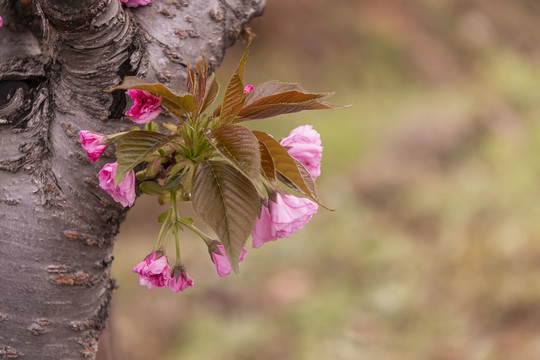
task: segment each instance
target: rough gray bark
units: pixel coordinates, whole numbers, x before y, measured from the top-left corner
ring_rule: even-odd
[[[77,134],[80,129],[109,133],[126,130],[133,125],[121,116],[125,106],[125,96],[121,93],[108,94],[101,90],[118,84],[125,75],[136,75],[167,83],[171,87],[184,88],[186,60],[195,64],[204,53],[212,69],[219,65],[226,48],[237,39],[246,23],[253,17],[262,14],[265,0],[155,0],[150,6],[127,10],[116,0],[38,0],[26,5],[19,0],[0,0],[0,14],[4,19],[4,27],[0,29],[0,359],[58,359],[95,358],[99,336],[105,323],[114,282],[109,276],[114,239],[126,211],[97,186],[97,173],[104,163],[113,161],[113,153],[106,153],[95,166],[89,161],[79,144]]]

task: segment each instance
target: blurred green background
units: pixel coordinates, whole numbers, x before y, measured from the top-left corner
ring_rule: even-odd
[[[115,247],[113,274],[120,286],[114,295],[110,329],[124,359],[207,360],[257,359],[362,360],[540,359],[540,161],[540,2],[536,0],[270,0],[264,16],[250,24],[256,35],[246,67],[246,82],[255,84],[272,79],[301,83],[310,91],[337,91],[331,102],[354,105],[346,109],[295,114],[250,123],[249,127],[267,131],[280,139],[296,126],[311,123],[321,134],[324,147],[322,173],[317,182],[320,196],[335,212],[320,209],[306,228],[290,238],[266,244],[259,250],[250,249],[241,267],[241,277],[219,278],[202,242],[187,232],[182,234],[183,259],[196,286],[176,295],[165,289],[146,290],[130,270],[150,252],[160,227],[154,219],[162,211],[153,198],[139,198],[124,224]],[[218,74],[223,87],[240,58],[245,43],[230,49]],[[189,203],[180,210],[188,217],[192,210]]]

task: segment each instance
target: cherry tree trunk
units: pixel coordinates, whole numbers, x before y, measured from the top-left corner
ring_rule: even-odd
[[[123,92],[105,93],[104,89],[117,85],[123,77],[133,75],[164,83],[173,88],[184,88],[186,62],[195,64],[203,53],[212,69],[219,65],[225,51],[241,34],[250,19],[261,14],[265,0],[154,0],[149,6],[127,9],[117,0],[0,0],[0,12],[5,24],[0,30],[0,359],[95,359],[98,341],[106,321],[114,283],[110,276],[114,240],[126,211],[98,187],[97,173],[105,163],[114,161],[112,152],[106,152],[97,164],[90,163],[78,142],[79,129],[110,133],[128,130],[133,124],[123,117],[126,101]]]

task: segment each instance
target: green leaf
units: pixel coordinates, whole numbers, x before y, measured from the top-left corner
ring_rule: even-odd
[[[179,187],[181,183],[182,177],[182,175],[181,174],[177,174],[172,177],[163,185],[162,189],[165,190],[172,190]]]
[[[153,121],[145,125],[145,130],[148,131],[159,132],[159,125]]]
[[[115,184],[118,184],[126,173],[130,171],[143,160],[146,156],[159,149],[174,138],[158,133],[146,131],[132,131],[120,137],[117,143],[116,154],[118,166],[115,177]]]
[[[161,164],[163,159],[161,157],[156,159],[151,163],[149,164],[145,171],[146,180],[147,179],[151,179],[157,176],[158,173],[161,168]]]
[[[164,205],[168,203],[170,200],[170,193],[166,193],[168,194],[158,196],[158,202],[160,205]]]
[[[167,173],[167,176],[173,176],[175,175],[186,167],[186,166],[184,162],[181,162],[177,163],[170,168]]]
[[[304,167],[292,157],[283,146],[269,135],[263,132],[254,130],[253,133],[259,141],[263,143],[269,152],[274,162],[277,172],[283,176],[300,192],[306,195],[310,199],[316,202],[320,205],[324,207],[318,200],[313,181],[311,176],[306,177],[304,171],[309,175],[306,169],[301,170],[299,167]]]
[[[158,182],[152,181],[148,181],[141,183],[139,186],[142,191],[146,194],[156,196],[163,195],[167,193],[166,191],[163,191],[162,186],[157,183]]]
[[[190,225],[193,225],[194,221],[192,218],[187,218],[188,217],[184,218],[180,218],[179,220],[182,222],[186,223]]]
[[[106,90],[104,91],[109,92],[121,89],[125,90],[128,89],[135,89],[148,91],[155,95],[162,97],[162,104],[170,111],[179,118],[183,115],[184,111],[189,113],[195,109],[194,97],[189,92],[171,89],[160,83],[147,83],[142,79],[135,77],[126,77],[122,84]]]
[[[322,101],[333,94],[329,93],[312,93],[308,92],[296,84],[288,83],[284,83],[272,80],[259,85],[251,92],[246,96],[244,105],[238,114],[238,118],[234,121],[237,122],[246,120],[261,119],[284,114],[308,110],[332,109],[338,107]]]
[[[234,117],[242,107],[244,99],[243,85],[244,67],[247,57],[249,50],[249,43],[235,72],[231,77],[227,86],[224,96],[223,102],[221,108],[221,118],[225,119],[229,117]]]
[[[224,246],[226,254],[234,271],[238,273],[238,261],[244,245],[248,237],[252,233],[260,206],[259,196],[254,186],[243,174],[227,163],[215,161],[206,161],[197,165],[192,184],[192,201],[194,209],[204,222],[210,226]]]
[[[167,210],[158,216],[158,222],[163,223],[167,220],[167,218],[169,215],[171,211],[171,209],[169,209]]]
[[[259,143],[257,139],[250,130],[242,126],[236,125],[224,125],[213,131],[209,131],[206,135],[210,142],[222,156],[229,160],[250,179],[255,179],[259,178],[261,170],[261,160],[260,156]]]

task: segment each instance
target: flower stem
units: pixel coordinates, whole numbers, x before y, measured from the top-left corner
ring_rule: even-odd
[[[173,228],[173,232],[175,236],[176,254],[176,265],[179,266],[181,265],[181,257],[179,241],[178,230],[178,226],[176,223]]]
[[[165,220],[161,228],[159,233],[158,238],[154,247],[154,251],[160,250],[164,250],[163,249],[165,245],[163,244],[162,246],[162,240],[163,238],[168,232],[171,216],[171,212],[170,209]],[[166,233],[165,229],[167,229]]]
[[[204,240],[204,241],[208,246],[209,241],[213,240],[208,236],[201,231],[195,227],[189,222],[182,218],[181,218],[177,220],[179,221],[178,222],[195,233]]]
[[[179,218],[176,200],[176,191],[171,191],[171,207],[173,219],[172,223],[173,229],[173,233],[175,237],[176,255],[176,265],[179,266],[181,265],[181,258],[179,240],[178,232],[179,228]]]

